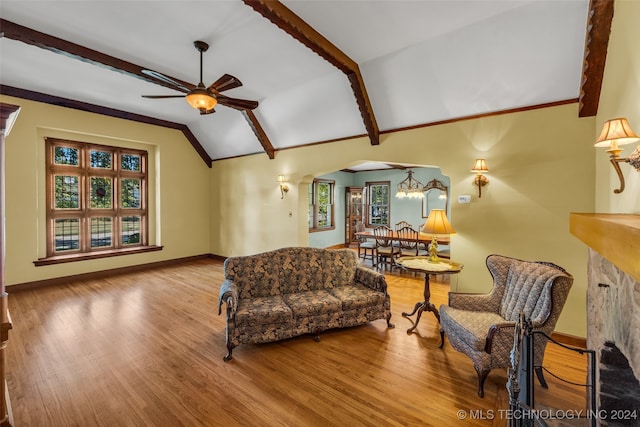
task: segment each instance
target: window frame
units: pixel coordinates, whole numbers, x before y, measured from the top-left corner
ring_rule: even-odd
[[[47,137],[45,141],[46,195],[46,257],[35,262],[36,265],[43,265],[150,251],[163,249],[156,246],[149,246],[148,175],[148,152],[143,150]],[[56,208],[56,176],[78,176],[77,207],[63,208]],[[78,240],[76,248],[61,251],[56,249],[56,219],[78,219]],[[92,178],[108,178],[111,182],[111,205],[107,207],[92,206]],[[94,236],[92,220],[98,218],[110,218],[110,244],[96,246],[92,240]],[[139,197],[139,206],[133,207],[123,206],[122,195],[122,186],[126,179],[140,180]],[[56,147],[64,147],[78,150],[77,165],[55,164]],[[139,233],[138,242],[131,243],[125,242],[123,219],[127,217],[139,217],[138,229],[131,230]],[[91,151],[109,152],[111,165],[105,169],[91,165]],[[122,155],[133,155],[140,158],[140,171],[133,171],[122,169]]]
[[[391,209],[391,188],[390,181],[375,181],[371,182],[366,182],[365,184],[367,196],[366,203],[366,210],[365,219],[366,227],[371,228],[375,228],[381,225],[385,225],[390,227]],[[371,210],[373,206],[371,199],[374,194],[371,188],[373,186],[387,186],[387,201],[386,205],[374,205],[376,206],[386,206],[387,210],[387,223],[371,223]]]
[[[316,232],[334,230],[335,228],[335,180],[321,179],[314,179],[309,188],[310,197],[309,198],[309,213],[308,211],[309,218],[312,218],[309,228],[309,232]],[[318,187],[321,184],[328,184],[330,193],[329,202],[327,205],[330,218],[330,224],[325,226],[318,226],[319,218],[319,212],[320,206],[324,206],[326,205],[319,205],[317,201],[319,192]]]

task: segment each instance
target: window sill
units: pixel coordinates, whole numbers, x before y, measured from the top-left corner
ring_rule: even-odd
[[[96,252],[65,255],[61,255],[39,259],[34,262],[35,266],[42,266],[81,261],[105,258],[118,256],[135,254],[159,251],[163,249],[163,246],[136,246],[138,247],[122,249],[102,251]]]
[[[330,226],[332,227],[316,228],[311,228],[308,230],[310,234],[311,233],[327,231],[335,230],[335,226]]]

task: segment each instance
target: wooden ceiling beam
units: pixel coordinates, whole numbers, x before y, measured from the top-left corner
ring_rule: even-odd
[[[55,53],[60,54],[98,66],[115,71],[175,90],[175,86],[169,83],[146,74],[142,72],[149,69],[140,66],[91,49],[32,29],[0,18],[0,26],[3,36],[7,38],[35,46]],[[196,87],[191,83],[185,82],[175,78],[169,77],[173,80],[190,89]]]
[[[590,1],[585,42],[582,73],[581,90],[579,100],[579,117],[589,117],[597,114],[605,66],[608,46],[614,10],[614,0],[592,0]]]
[[[243,115],[265,151],[270,159],[275,159],[275,150],[270,141],[252,110],[241,110]]]
[[[358,64],[283,4],[275,0],[243,0],[245,4],[251,7],[264,17],[347,75],[357,102],[366,130],[372,145],[380,145],[380,132],[375,117]]]

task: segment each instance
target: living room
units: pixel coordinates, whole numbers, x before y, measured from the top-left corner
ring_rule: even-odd
[[[640,78],[640,61],[635,49],[638,32],[639,4],[632,1],[616,1],[597,115],[579,118],[579,99],[531,106],[524,109],[381,133],[379,145],[372,145],[366,136],[280,150],[272,160],[262,153],[214,161],[210,169],[181,131],[38,102],[4,94],[0,96],[0,102],[20,106],[20,113],[5,143],[6,205],[6,245],[5,284],[11,302],[11,286],[53,286],[98,271],[134,269],[141,265],[194,259],[204,256],[226,257],[251,254],[282,247],[309,245],[307,191],[313,178],[369,161],[436,166],[450,179],[451,221],[457,232],[450,245],[453,259],[466,265],[456,279],[456,291],[487,292],[491,285],[484,259],[494,253],[525,259],[552,261],[574,275],[574,284],[555,331],[564,335],[584,339],[587,335],[588,246],[570,233],[570,212],[619,213],[637,215],[640,211],[640,175],[629,166],[622,165],[626,191],[614,195],[619,180],[604,150],[593,147],[604,121],[617,117],[627,117],[636,134],[640,128]],[[149,243],[163,250],[132,255],[42,266],[34,266],[34,261],[46,257],[46,187],[44,175],[45,137],[75,140],[145,149],[149,152]],[[478,199],[470,168],[477,157],[487,157],[490,181]],[[433,331],[423,349],[427,358],[436,348],[434,319],[428,319]],[[290,188],[283,199],[275,178],[285,175]],[[472,194],[471,204],[457,204],[457,195]],[[295,352],[313,342],[295,341]],[[220,327],[219,318],[204,324]],[[233,367],[234,375],[242,375],[241,367]],[[254,361],[264,360],[266,356],[255,356]],[[206,281],[206,268],[200,273]]]

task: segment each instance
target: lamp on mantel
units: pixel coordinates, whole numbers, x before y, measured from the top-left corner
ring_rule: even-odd
[[[487,177],[481,174],[483,172],[488,172],[488,168],[485,159],[476,159],[473,167],[471,172],[478,173],[474,179],[474,184],[478,186],[478,193],[480,199],[481,197],[481,191],[482,187],[486,185],[489,181]]]
[[[442,236],[448,236],[456,234],[455,230],[449,222],[446,216],[446,212],[442,209],[432,209],[430,212],[426,222],[421,231],[426,234],[432,235],[432,241],[429,248],[429,255],[430,253],[429,262],[437,262],[441,261],[437,254],[438,243],[437,242],[437,237]]]
[[[625,183],[619,163],[628,163],[634,167],[640,173],[640,145],[635,150],[629,157],[623,158],[619,156],[622,149],[618,146],[629,144],[640,141],[640,139],[631,128],[626,118],[617,118],[606,121],[603,125],[602,131],[594,146],[597,147],[610,147],[607,151],[610,155],[610,161],[614,168],[620,181],[620,189],[614,189],[614,193],[618,194],[624,191]]]

